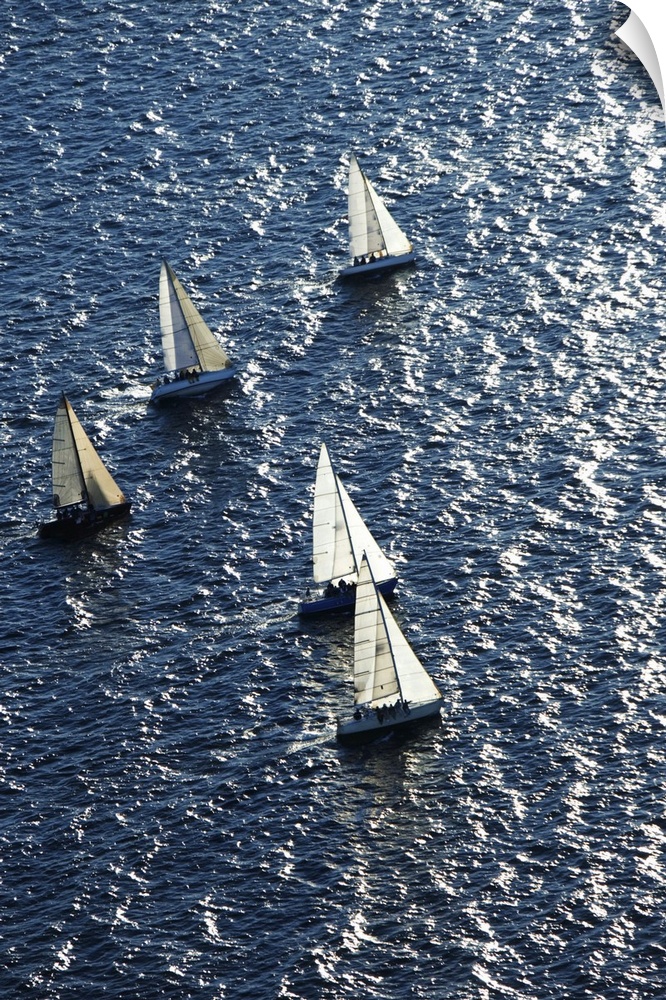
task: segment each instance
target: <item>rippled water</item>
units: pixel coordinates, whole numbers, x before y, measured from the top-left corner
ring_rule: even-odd
[[[622,3],[354,0],[145,3],[10,0],[1,16],[2,177],[0,211],[3,419],[0,431],[2,573],[2,767],[0,981],[3,997],[242,998],[658,998],[666,991],[664,678],[666,530],[664,372],[664,120],[649,78],[611,34],[627,13]],[[299,624],[295,605],[309,579],[310,520],[315,461],[325,439],[344,483],[400,570],[395,613],[446,697],[442,727],[353,753],[335,745],[335,718],[350,706],[351,630],[346,617]],[[63,389],[134,506],[132,519],[79,546],[39,542],[35,527],[49,512],[51,423]],[[161,256],[168,258],[240,368],[238,386],[210,400],[157,410],[147,407],[149,384],[161,367],[156,288]],[[418,248],[418,267],[356,288],[335,282],[346,249],[346,154],[352,147]]]

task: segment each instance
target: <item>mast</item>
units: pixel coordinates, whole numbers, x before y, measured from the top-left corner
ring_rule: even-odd
[[[374,210],[374,221],[376,222],[378,231],[385,249],[387,246],[387,241],[382,222],[379,215],[378,204],[383,204],[374,188],[364,171],[359,164],[359,168],[368,198],[371,203]]]
[[[53,506],[57,509],[69,507],[88,499],[85,475],[78,448],[72,410],[64,391],[61,395],[55,417],[52,442],[52,484]]]
[[[350,153],[348,188],[348,219],[352,257],[362,257],[371,252],[380,252],[385,249],[385,245],[368,187],[368,182],[355,154]]]
[[[401,691],[396,669],[395,654],[388,635],[387,624],[381,605],[381,597],[377,590],[368,560],[364,553],[357,585],[354,633],[354,704],[375,706],[382,701],[395,698]]]
[[[333,469],[327,447],[322,442],[317,467],[313,516],[313,538],[312,542],[313,566],[313,577],[317,583],[336,580],[354,571],[357,564],[354,554],[348,516],[344,503],[344,494]]]
[[[364,552],[356,593],[354,661],[355,704],[367,704],[374,706],[398,693],[402,701],[417,705],[425,705],[441,700],[441,693],[409,643],[376,587],[373,570]]]
[[[391,640],[391,636],[385,613],[386,605],[378,591],[371,565],[367,558],[365,551],[362,558],[366,563],[375,593],[377,604],[377,608],[381,616],[382,624],[388,645],[398,689],[400,700],[404,700],[403,692],[399,672],[396,666],[396,660],[394,648]]]
[[[348,519],[347,512],[341,490],[341,484],[336,473],[333,470],[335,488],[342,512],[352,557],[354,564],[354,570],[358,576],[359,567],[353,545],[351,532]],[[326,445],[322,445],[326,450],[327,455],[330,459]]]
[[[87,488],[85,476],[80,457],[72,423],[70,411],[71,409],[70,405],[63,392],[62,397],[62,401],[65,407],[65,411],[73,444],[73,447],[80,479],[82,499],[84,499],[89,510],[91,505]]]

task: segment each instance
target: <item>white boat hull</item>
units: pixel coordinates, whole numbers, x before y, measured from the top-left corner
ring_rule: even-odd
[[[443,706],[443,699],[439,698],[430,702],[417,705],[410,705],[406,712],[401,706],[390,709],[369,711],[344,723],[338,723],[337,732],[337,739],[343,743],[359,743],[368,742],[396,731],[403,731],[417,723],[440,717],[440,711]]]
[[[415,262],[416,257],[415,253],[409,253],[397,256],[387,256],[365,264],[351,265],[341,271],[340,278],[352,278],[361,277],[383,271],[391,270]]]
[[[153,390],[150,402],[163,402],[183,398],[202,396],[218,388],[237,375],[234,368],[226,368],[221,370],[201,372],[196,376],[181,378],[176,377],[169,382],[158,384]]]

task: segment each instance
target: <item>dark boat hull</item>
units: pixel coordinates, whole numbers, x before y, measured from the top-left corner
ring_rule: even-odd
[[[301,602],[298,611],[299,615],[309,615],[349,609],[353,609],[355,605],[355,587],[346,592],[329,597],[322,596],[314,600]],[[397,577],[377,584],[377,590],[385,596],[390,596],[395,590],[397,583]]]
[[[44,539],[75,540],[94,534],[111,524],[129,515],[132,502],[128,501],[103,510],[80,511],[80,516],[74,515],[42,523],[39,528],[39,536]]]

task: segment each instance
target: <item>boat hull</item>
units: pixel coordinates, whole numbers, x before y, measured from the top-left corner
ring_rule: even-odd
[[[423,704],[412,706],[406,711],[401,707],[396,707],[392,712],[387,709],[381,713],[376,710],[371,711],[357,719],[353,719],[344,723],[338,723],[337,738],[342,744],[350,745],[367,743],[396,732],[404,732],[424,722],[441,718],[442,698]]]
[[[340,278],[347,279],[358,278],[391,270],[414,263],[416,258],[415,252],[402,255],[383,257],[378,260],[363,264],[349,266],[340,272]]]
[[[202,372],[191,378],[176,378],[167,383],[160,383],[154,388],[149,402],[161,403],[184,398],[202,396],[213,391],[235,377],[237,371],[233,368],[227,368],[214,371]]]
[[[75,540],[94,534],[111,524],[129,515],[131,506],[130,501],[102,510],[82,511],[75,515],[42,523],[39,528],[39,536],[44,539]]]
[[[299,615],[310,615],[349,609],[354,609],[356,589],[352,587],[349,591],[329,597],[321,596],[314,600],[301,602],[298,611]],[[395,590],[397,583],[397,577],[377,584],[377,590],[385,596],[390,596]]]

